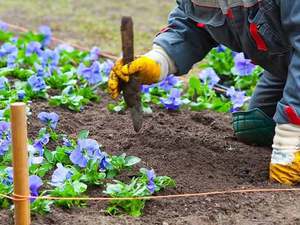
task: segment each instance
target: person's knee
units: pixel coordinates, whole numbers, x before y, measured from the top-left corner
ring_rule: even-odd
[[[275,132],[275,128],[276,124],[270,117],[261,110],[257,108],[244,112],[239,112],[233,113],[233,118],[232,122],[235,135],[239,141],[249,144],[253,144],[261,146],[272,146],[273,139]]]

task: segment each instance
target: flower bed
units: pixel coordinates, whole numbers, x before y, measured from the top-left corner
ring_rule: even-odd
[[[270,149],[248,146],[236,141],[232,134],[229,115],[201,110],[208,109],[223,112],[239,110],[246,106],[248,98],[244,96],[250,96],[261,71],[241,55],[221,47],[213,50],[207,59],[199,76],[191,76],[187,85],[174,76],[170,76],[158,84],[149,86],[143,86],[143,101],[144,111],[149,114],[145,119],[144,127],[139,134],[134,133],[123,101],[114,104],[106,93],[106,78],[113,63],[99,58],[99,50],[94,48],[89,52],[78,51],[64,45],[48,49],[50,30],[43,26],[40,34],[20,34],[17,40],[10,32],[0,31],[0,76],[1,106],[0,193],[11,194],[12,188],[9,119],[9,103],[17,101],[25,101],[28,105],[30,148],[29,146],[33,224],[227,224],[252,224],[257,221],[266,224],[276,221],[285,224],[297,224],[300,194],[247,194],[241,195],[201,197],[186,199],[165,199],[158,201],[148,201],[140,200],[103,202],[83,201],[54,201],[35,199],[36,195],[69,197],[88,196],[149,196],[153,194],[179,194],[242,188],[269,187],[277,187],[277,185],[268,183],[268,165],[271,153]],[[0,224],[13,224],[11,206],[12,202],[0,197]],[[134,217],[116,217],[107,215],[117,215],[126,213]],[[282,209],[285,213],[278,213],[274,208]],[[107,108],[111,111],[116,111],[120,113],[110,113]],[[142,218],[134,218],[143,214]],[[1,25],[2,31],[6,27]],[[157,106],[163,109],[158,111]]]

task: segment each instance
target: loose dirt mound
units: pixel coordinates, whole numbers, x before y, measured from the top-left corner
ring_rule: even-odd
[[[233,135],[230,122],[230,116],[211,112],[191,112],[187,111],[175,112],[158,111],[147,117],[141,132],[137,135],[133,130],[128,115],[110,114],[102,105],[92,104],[82,113],[73,113],[65,109],[49,107],[46,103],[38,102],[32,104],[33,114],[29,121],[29,129],[31,135],[36,133],[41,126],[36,119],[36,114],[41,111],[55,111],[61,116],[59,130],[74,135],[83,129],[90,130],[91,137],[103,145],[103,150],[110,153],[120,153],[125,152],[142,158],[144,166],[155,169],[156,173],[173,177],[177,183],[176,189],[166,191],[161,194],[191,193],[231,189],[269,187],[281,187],[268,182],[268,164],[270,159],[271,149],[254,147],[237,142]],[[92,224],[131,224],[138,225],[142,224],[185,225],[240,224],[261,224],[300,224],[300,194],[296,193],[253,193],[179,199],[174,199],[151,201],[146,204],[145,213],[141,218],[121,217],[113,217],[105,216],[105,203],[90,202],[87,207],[82,209],[78,208],[70,210],[54,209],[51,214],[44,216],[34,216],[32,224],[72,224],[77,225]],[[12,215],[7,211],[2,211],[0,224],[12,224]],[[102,195],[101,190],[92,190],[90,194],[96,196]]]

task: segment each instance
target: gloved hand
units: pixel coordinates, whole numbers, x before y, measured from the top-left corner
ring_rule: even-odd
[[[273,143],[273,151],[270,166],[270,179],[278,182],[284,184],[292,185],[300,183],[300,126],[291,124],[276,124],[275,135]]]
[[[130,80],[130,76],[134,74],[138,77],[139,82],[142,84],[150,84],[158,82],[160,80],[161,72],[161,67],[159,63],[152,59],[146,56],[141,56],[129,64],[125,65],[123,64],[122,59],[117,60],[110,74],[108,84],[108,90],[112,98],[114,99],[118,97],[120,93],[120,81],[128,82]]]
[[[138,58],[128,65],[124,65],[121,58],[117,61],[109,77],[108,86],[108,90],[112,98],[117,98],[120,93],[120,81],[128,82],[131,75],[136,74],[141,84],[150,84],[155,83],[165,78],[169,74],[174,74],[178,71],[174,61],[170,58],[163,48],[157,45],[153,45],[152,50],[143,56]]]

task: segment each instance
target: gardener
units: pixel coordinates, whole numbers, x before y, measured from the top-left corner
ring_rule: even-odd
[[[240,140],[260,144],[267,144],[273,139],[273,151],[270,166],[270,178],[281,183],[293,185],[300,182],[300,116],[300,67],[300,0],[177,0],[178,6],[171,13],[169,17],[169,24],[154,40],[154,45],[151,51],[137,59],[129,65],[123,65],[122,60],[118,60],[110,76],[109,85],[109,91],[114,99],[119,95],[119,80],[128,81],[131,75],[137,73],[142,84],[151,84],[159,81],[169,74],[181,75],[187,73],[195,63],[201,61],[212,48],[222,44],[237,52],[244,52],[245,56],[265,69],[250,102],[249,111],[236,113],[232,116],[235,133]],[[276,123],[275,136],[273,131]]]

